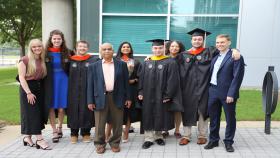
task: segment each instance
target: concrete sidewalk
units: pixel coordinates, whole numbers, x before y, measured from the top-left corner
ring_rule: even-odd
[[[144,136],[139,134],[139,123],[132,125],[137,128],[135,133],[130,134],[129,141],[130,142],[121,144],[121,153],[113,153],[110,149],[109,145],[107,145],[106,152],[102,155],[96,154],[93,143],[83,143],[80,138],[78,144],[72,144],[69,142],[70,136],[69,137],[70,131],[64,124],[63,128],[64,135],[58,144],[51,143],[52,132],[49,126],[47,126],[43,133],[46,140],[49,141],[54,150],[47,151],[38,150],[34,147],[27,147],[22,145],[22,138],[20,135],[20,126],[7,126],[2,130],[0,132],[0,158],[15,157],[41,157],[39,158],[48,157],[65,157],[69,158],[76,157],[127,157],[131,158],[138,157],[136,158],[158,157],[156,158],[165,157],[176,157],[181,158],[192,157],[205,157],[209,158],[214,157],[265,157],[280,157],[280,122],[272,122],[271,134],[267,136],[264,132],[264,122],[249,122],[238,122],[234,146],[236,152],[232,153],[228,153],[225,151],[223,142],[221,140],[219,147],[215,148],[212,150],[204,150],[203,147],[196,144],[197,128],[193,128],[193,139],[189,145],[183,146],[178,145],[179,140],[172,135],[174,131],[170,131],[171,136],[166,139],[166,145],[164,146],[153,145],[150,149],[143,150],[141,147],[144,140]],[[222,140],[224,137],[225,123],[222,123],[220,134]]]

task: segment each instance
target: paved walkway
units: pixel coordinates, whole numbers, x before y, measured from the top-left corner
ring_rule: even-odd
[[[139,127],[136,123],[136,133],[130,134],[129,142],[121,144],[121,153],[113,153],[107,144],[106,152],[102,155],[96,154],[93,143],[83,143],[80,138],[78,144],[71,144],[69,141],[70,137],[69,136],[70,131],[67,128],[63,129],[64,133],[64,136],[58,144],[50,143],[54,149],[49,151],[38,150],[34,147],[30,148],[22,145],[22,137],[17,137],[12,141],[0,147],[0,158],[17,157],[32,157],[37,158],[52,157],[56,158],[61,157],[67,158],[78,157],[89,157],[122,158],[126,157],[131,158],[147,158],[154,157],[158,158],[165,157],[172,158],[176,157],[181,158],[196,158],[201,157],[210,158],[214,157],[218,158],[233,157],[257,157],[264,158],[275,157],[280,158],[280,128],[279,124],[280,122],[272,123],[271,135],[265,135],[263,127],[263,123],[254,123],[240,122],[238,126],[236,133],[234,148],[235,148],[235,153],[227,153],[224,148],[224,144],[220,140],[220,146],[211,150],[204,150],[203,147],[196,144],[197,128],[193,128],[193,139],[189,145],[183,146],[178,145],[179,140],[172,136],[168,137],[166,140],[166,145],[164,146],[153,145],[150,149],[143,150],[141,146],[143,142],[143,135],[138,134],[139,132]],[[43,134],[48,141],[51,142],[51,131],[48,127]],[[223,124],[220,132],[221,138],[223,138],[225,129]],[[173,134],[173,131],[169,132]]]

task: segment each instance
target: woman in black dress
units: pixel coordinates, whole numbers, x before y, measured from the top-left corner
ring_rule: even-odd
[[[141,110],[138,101],[137,97],[138,83],[137,71],[139,67],[140,63],[138,60],[134,59],[133,53],[133,49],[130,43],[128,42],[124,42],[120,44],[116,57],[117,58],[127,63],[127,65],[129,73],[129,84],[130,96],[132,101],[132,105],[129,109],[125,107],[124,114],[124,123],[123,123],[125,126],[123,134],[123,138],[122,142],[124,143],[128,142],[129,128],[130,130],[131,123],[141,121]]]
[[[44,129],[48,119],[48,107],[44,107],[43,98],[42,79],[46,76],[47,72],[45,64],[45,54],[43,48],[42,42],[38,39],[32,39],[29,44],[27,56],[22,57],[18,65],[18,70],[20,85],[20,100],[21,122],[21,132],[24,136],[23,141],[24,146],[29,146],[33,148],[34,144],[32,140],[32,135],[35,135],[36,139],[36,144],[37,149],[51,150],[46,140],[43,139],[42,133],[42,129]]]

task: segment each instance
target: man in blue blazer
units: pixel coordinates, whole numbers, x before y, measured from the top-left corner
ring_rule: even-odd
[[[221,112],[222,106],[225,112],[226,122],[226,127],[224,143],[227,152],[234,152],[232,145],[234,143],[233,139],[235,134],[236,128],[236,102],[239,97],[239,89],[241,85],[243,79],[244,73],[244,60],[242,56],[239,60],[234,60],[232,57],[232,52],[230,48],[231,40],[229,36],[230,35],[222,34],[216,37],[216,46],[219,51],[219,55],[218,55],[212,59],[210,71],[211,73],[211,78],[209,90],[208,109],[209,114],[210,118],[210,134],[209,143],[203,148],[207,149],[211,149],[218,146],[220,137],[219,135],[220,123]]]
[[[88,109],[94,111],[95,119],[95,134],[94,143],[96,147],[96,152],[100,154],[104,153],[106,144],[105,139],[105,125],[109,116],[113,129],[113,133],[112,137],[108,141],[110,145],[113,152],[119,152],[120,150],[119,144],[120,144],[122,132],[123,114],[123,108],[125,105],[128,109],[131,105],[131,101],[129,100],[128,83],[128,71],[126,63],[123,62],[117,59],[113,58],[113,46],[109,43],[105,43],[100,46],[100,51],[103,59],[96,62],[89,66],[88,71],[87,96]]]

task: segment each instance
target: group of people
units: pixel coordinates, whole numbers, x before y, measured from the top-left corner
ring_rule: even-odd
[[[90,142],[91,128],[95,127],[94,145],[98,154],[104,153],[108,142],[112,151],[120,152],[120,142],[128,142],[129,129],[132,123],[140,121],[144,134],[143,149],[148,149],[155,143],[159,145],[165,145],[165,138],[169,135],[168,131],[175,128],[174,134],[179,140],[179,145],[187,145],[191,140],[191,127],[198,125],[198,133],[197,144],[207,144],[204,149],[211,149],[219,145],[219,136],[221,109],[224,109],[227,124],[224,142],[226,151],[231,152],[235,151],[232,145],[236,128],[236,102],[239,97],[239,90],[244,74],[244,61],[239,51],[230,48],[231,42],[229,35],[221,34],[216,37],[216,47],[205,48],[205,37],[211,33],[198,28],[190,31],[192,48],[187,51],[180,41],[172,41],[160,39],[149,40],[146,42],[152,42],[152,56],[147,57],[143,63],[134,58],[132,45],[128,42],[121,43],[115,57],[112,43],[104,43],[100,45],[100,58],[94,57],[87,53],[89,49],[89,42],[81,40],[77,42],[75,52],[68,49],[62,32],[58,30],[52,31],[44,49],[42,42],[38,39],[31,40],[28,49],[28,54],[21,58],[18,66],[20,86],[21,123],[21,132],[24,136],[23,145],[35,146],[39,149],[50,150],[51,148],[48,142],[44,140],[41,132],[49,119],[53,132],[52,143],[58,143],[63,134],[62,125],[66,108],[67,118],[67,125],[71,131],[71,143],[78,143],[79,130],[84,142]],[[210,133],[208,141],[208,117],[210,117]],[[179,134],[181,121],[183,125],[183,135]],[[36,142],[31,141],[33,134],[36,138]]]

